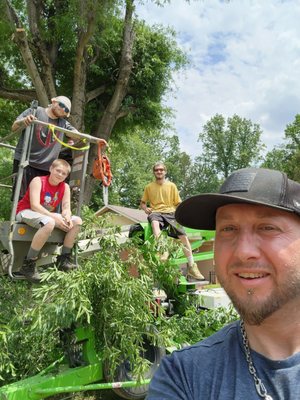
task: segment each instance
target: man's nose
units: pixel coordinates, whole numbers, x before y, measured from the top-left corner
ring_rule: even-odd
[[[258,239],[255,234],[255,233],[247,231],[245,232],[241,231],[238,236],[236,241],[235,248],[235,256],[241,260],[242,261],[259,258],[260,254],[260,249]]]

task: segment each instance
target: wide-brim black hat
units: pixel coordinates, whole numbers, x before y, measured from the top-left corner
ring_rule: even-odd
[[[227,178],[221,187],[219,193],[214,193],[200,194],[187,199],[180,204],[177,208],[175,216],[177,221],[184,226],[196,229],[211,230],[215,230],[215,219],[217,208],[234,203],[241,204],[246,204],[263,205],[282,210],[295,213],[300,215],[300,184],[287,178],[286,174],[279,171],[261,168],[246,168],[234,172]]]

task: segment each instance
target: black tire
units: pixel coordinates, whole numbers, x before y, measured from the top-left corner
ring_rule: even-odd
[[[0,275],[7,275],[8,273],[8,267],[11,261],[11,256],[8,252],[7,250],[1,250],[0,253]]]
[[[145,239],[145,234],[144,229],[138,222],[137,224],[131,225],[129,229],[129,232],[128,237],[130,238],[134,238],[137,242],[140,246],[141,245],[144,243]]]
[[[161,361],[162,357],[166,355],[165,349],[160,347],[155,346],[149,343],[149,342],[146,338],[144,344],[143,358],[147,359],[151,364],[143,379],[151,379],[158,367]],[[135,400],[139,400],[144,399],[148,392],[149,385],[145,385],[141,386],[128,388],[118,388],[112,389],[120,398],[124,399]],[[132,373],[132,369],[130,364],[128,360],[125,360],[118,366],[113,379],[116,382],[131,381],[136,380]],[[105,376],[106,380],[110,380],[109,374],[107,374],[108,368],[104,368],[105,372]]]

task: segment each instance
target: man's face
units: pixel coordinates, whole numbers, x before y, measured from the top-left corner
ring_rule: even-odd
[[[218,279],[228,294],[243,319],[250,324],[259,324],[266,318],[284,306],[295,302],[300,295],[300,218],[293,214],[263,206],[240,204],[231,204],[218,208],[216,217],[215,262]]]
[[[165,168],[163,165],[157,165],[156,167],[155,165],[154,171],[154,175],[157,180],[161,180],[165,178],[166,173]]]
[[[52,111],[54,115],[58,118],[63,118],[67,116],[67,114],[64,107],[63,108],[64,104],[62,103],[60,103],[54,100],[52,102]]]

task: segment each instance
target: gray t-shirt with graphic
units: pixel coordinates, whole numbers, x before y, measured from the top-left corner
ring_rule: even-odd
[[[55,140],[51,130],[47,127],[38,124],[34,124],[34,130],[32,140],[30,154],[29,165],[40,170],[48,171],[53,161],[58,158],[61,148],[61,144]],[[38,107],[36,113],[36,118],[41,121],[72,131],[77,131],[69,122],[62,118],[54,119],[49,118],[43,107]],[[16,149],[14,158],[20,161],[24,142],[25,129],[21,134]],[[32,109],[29,108],[17,117],[17,121],[25,117],[32,114]],[[63,141],[63,133],[55,130],[55,134],[59,140]]]

